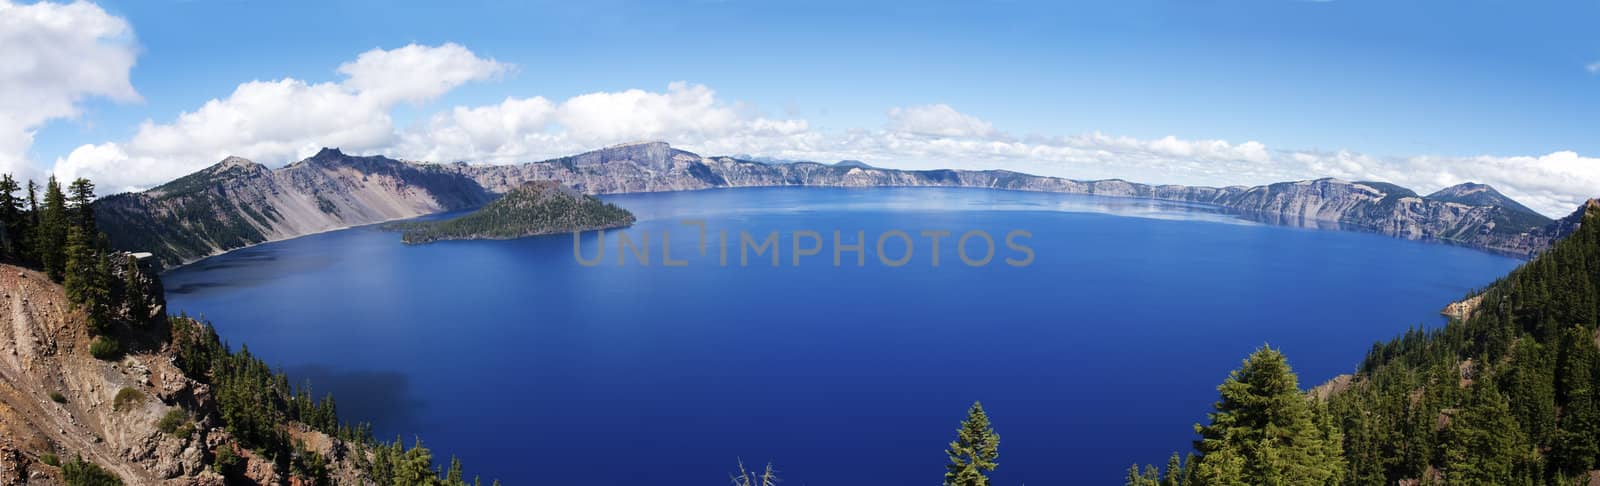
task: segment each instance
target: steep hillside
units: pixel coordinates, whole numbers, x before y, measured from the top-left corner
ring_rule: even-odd
[[[478,239],[507,239],[549,234],[625,227],[634,223],[635,217],[626,210],[588,195],[582,194],[552,181],[539,181],[526,183],[470,214],[449,220],[395,223],[385,227],[403,232],[402,239],[409,244],[420,244],[443,240]]]
[[[241,158],[229,158],[213,166],[142,193],[120,194],[103,198],[95,204],[97,223],[117,247],[153,252],[161,264],[169,266],[189,262],[230,249],[334,229],[479,206],[493,198],[476,183],[457,172],[438,165],[405,163],[381,157],[352,157],[328,148],[315,156],[275,171]]]
[[[1522,212],[1513,200],[1463,190],[1429,198],[1392,184],[1324,179],[1257,186],[1206,187],[1140,184],[1119,180],[1082,181],[997,170],[894,170],[849,163],[829,165],[809,162],[761,163],[727,157],[703,157],[656,141],[621,145],[567,157],[513,165],[419,164],[378,157],[351,157],[330,148],[309,159],[273,171],[236,157],[144,193],[115,195],[97,202],[97,217],[118,248],[155,252],[164,266],[186,263],[229,249],[343,227],[475,207],[531,181],[555,181],[588,194],[672,191],[733,187],[812,186],[841,187],[970,187],[1144,198],[1215,205],[1254,218],[1277,223],[1322,226],[1369,231],[1402,238],[1446,242],[1524,257],[1540,252],[1562,233],[1541,216]]]
[[[0,380],[0,474],[0,484],[63,484],[61,464],[77,457],[106,469],[128,484],[224,484],[226,478],[212,468],[220,448],[234,447],[235,441],[214,412],[210,386],[191,379],[175,365],[172,347],[135,351],[110,362],[91,357],[87,317],[68,302],[60,286],[50,282],[43,273],[0,264],[0,320]],[[242,449],[239,471],[265,484],[286,476],[268,461]],[[319,448],[324,457],[341,457],[342,442],[300,424],[291,426],[291,434]],[[335,467],[333,474],[352,481],[359,476],[353,469]],[[146,339],[166,333],[165,326],[143,333]],[[162,422],[170,413],[181,420]]]
[[[1464,183],[1442,189],[1427,196],[1427,199],[1455,203],[1470,206],[1484,206],[1500,208],[1495,215],[1496,228],[1508,232],[1517,232],[1530,231],[1551,224],[1551,219],[1502,194],[1489,185],[1472,183]]]
[[[1538,215],[1537,212],[1504,195],[1489,185],[1468,182],[1442,189],[1426,196],[1429,199],[1444,201],[1473,206],[1498,206],[1506,208],[1514,212]]]
[[[424,484],[442,486],[467,486],[458,462],[451,462],[450,477],[440,478],[427,448],[375,441],[367,425],[341,422],[331,395],[317,399],[244,349],[229,350],[208,324],[181,316],[168,317],[154,314],[144,323],[123,322],[105,330],[123,343],[123,352],[96,357],[83,307],[72,303],[63,288],[38,271],[0,264],[0,432],[0,484],[65,485],[64,471],[88,463],[130,485],[205,485]],[[159,302],[159,283],[148,281]]]
[[[1398,484],[1549,485],[1600,484],[1600,200],[1593,200],[1559,223],[1571,225],[1571,235],[1455,308],[1455,318],[1440,329],[1414,329],[1391,341],[1375,343],[1354,374],[1340,376],[1310,391],[1306,408],[1281,355],[1267,348],[1253,356],[1219,388],[1223,398],[1214,408],[1211,424],[1195,426],[1202,435],[1188,461],[1173,456],[1167,469],[1183,485],[1242,484]],[[1324,431],[1323,456],[1305,454],[1304,436],[1285,436],[1286,424],[1308,420]],[[1163,485],[1159,469],[1149,466],[1129,471],[1129,485]],[[1264,355],[1276,359],[1279,368],[1268,381],[1250,373]],[[1261,400],[1256,385],[1285,385],[1288,393],[1273,400]],[[1332,472],[1337,481],[1308,480],[1307,472]]]

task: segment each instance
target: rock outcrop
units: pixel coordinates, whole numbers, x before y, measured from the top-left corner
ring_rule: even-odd
[[[1461,185],[1426,197],[1388,183],[1320,179],[1255,186],[1210,187],[1142,184],[1119,180],[1083,181],[998,170],[902,170],[875,168],[861,163],[824,164],[808,162],[764,163],[725,157],[703,157],[656,141],[614,146],[573,156],[514,165],[430,164],[399,161],[379,156],[355,157],[327,148],[315,156],[276,170],[233,157],[214,166],[143,193],[110,196],[97,203],[96,218],[118,248],[154,252],[162,265],[176,265],[244,246],[339,228],[475,207],[530,181],[556,181],[590,195],[738,187],[808,186],[833,187],[967,187],[1144,198],[1211,205],[1267,222],[1370,231],[1401,238],[1452,243],[1520,257],[1532,256],[1572,229],[1532,212],[1484,185]]]
[[[218,447],[237,447],[224,427],[208,386],[185,375],[176,364],[172,346],[136,351],[110,362],[90,356],[87,315],[67,300],[64,290],[40,272],[0,264],[0,485],[27,484],[64,484],[60,465],[76,458],[98,465],[132,485],[222,485],[228,481],[212,469]],[[358,466],[344,458],[343,445],[336,439],[293,422],[291,434],[330,460],[329,475],[344,484],[368,484]],[[159,423],[166,414],[180,410],[191,425],[163,432]],[[246,470],[274,470],[275,461],[245,454]],[[280,475],[260,476],[255,484],[290,484]],[[165,333],[165,329],[151,328],[149,334]]]

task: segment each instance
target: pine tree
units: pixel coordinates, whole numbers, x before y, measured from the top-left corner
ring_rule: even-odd
[[[128,256],[123,262],[123,272],[122,295],[127,314],[134,324],[145,324],[150,318],[152,307],[144,275],[135,258]]]
[[[24,251],[29,253],[28,258],[37,264],[40,257],[36,252],[36,243],[32,240],[37,239],[37,233],[40,222],[40,209],[38,201],[39,186],[30,178],[26,187],[27,216],[25,220],[26,228],[23,237],[26,244]]]
[[[84,229],[86,234],[93,235],[99,234],[95,224],[92,202],[95,196],[94,191],[95,187],[92,182],[84,178],[78,178],[71,182],[68,189],[70,207],[72,214],[73,224]]]
[[[1566,332],[1561,343],[1561,355],[1557,365],[1557,399],[1564,404],[1551,454],[1553,465],[1564,474],[1575,475],[1594,468],[1600,456],[1600,405],[1597,400],[1595,368],[1600,364],[1600,350],[1596,350],[1591,337],[1592,333],[1582,327],[1573,327]]]
[[[769,462],[762,471],[747,469],[741,460],[739,460],[737,473],[731,475],[731,483],[735,486],[776,486],[780,481],[776,473],[774,465]],[[497,480],[495,484],[499,484]]]
[[[1505,397],[1498,392],[1489,380],[1472,385],[1473,393],[1469,405],[1451,416],[1450,424],[1441,432],[1445,479],[1448,484],[1499,485],[1518,483],[1517,469],[1525,460],[1527,451],[1531,450],[1526,444]]]
[[[1184,486],[1184,465],[1181,461],[1179,454],[1174,451],[1169,460],[1167,465],[1166,474],[1161,482],[1161,486]]]
[[[979,402],[974,402],[967,417],[962,423],[957,432],[957,439],[951,442],[946,452],[950,460],[943,484],[947,486],[986,486],[990,483],[987,474],[997,467],[999,436],[993,429],[985,412]]]
[[[23,201],[17,197],[17,193],[21,188],[15,179],[8,173],[0,177],[0,258],[15,261],[22,259],[23,249],[23,237],[25,225],[23,218]]]
[[[457,457],[452,456],[445,478],[445,484],[452,486],[465,486],[461,462]]]
[[[1161,486],[1161,481],[1159,471],[1153,466],[1147,464],[1141,473],[1138,463],[1130,466],[1125,479],[1125,486]]]
[[[68,232],[63,282],[69,301],[79,305],[88,313],[91,333],[102,334],[108,329],[110,319],[109,272],[105,266],[106,261],[91,244],[81,228],[71,227]]]
[[[59,184],[52,175],[47,184],[43,204],[37,225],[35,251],[47,274],[51,280],[59,282],[63,280],[66,264],[66,247],[69,227],[71,226],[65,197]]]
[[[399,486],[429,486],[437,483],[438,477],[432,468],[431,457],[431,452],[423,446],[420,439],[416,439],[413,447],[405,452],[396,465],[394,473],[394,485]]]
[[[1310,401],[1298,388],[1297,379],[1282,353],[1268,347],[1263,347],[1254,353],[1218,387],[1221,397],[1210,417],[1210,425],[1195,425],[1201,439],[1194,444],[1200,455],[1194,476],[1196,485],[1240,485],[1247,484],[1314,485],[1339,484],[1345,467],[1340,456],[1329,456],[1334,449],[1329,445],[1331,421],[1321,425]]]

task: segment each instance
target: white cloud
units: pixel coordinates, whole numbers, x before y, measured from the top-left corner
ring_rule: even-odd
[[[481,59],[465,47],[452,43],[447,43],[437,47],[424,46],[413,44],[391,50],[374,49],[361,54],[355,61],[342,64],[337,70],[349,77],[341,84],[348,89],[385,100],[399,100],[419,102],[435,98],[466,82],[487,79],[509,71],[512,66],[489,59]]]
[[[403,132],[393,155],[420,160],[502,163],[545,159],[632,140],[657,139],[707,155],[746,153],[785,159],[819,160],[861,159],[880,166],[906,168],[1005,168],[1039,174],[1078,178],[1121,178],[1140,182],[1215,185],[1248,185],[1323,177],[1394,182],[1425,193],[1465,181],[1486,183],[1548,215],[1564,215],[1588,197],[1600,196],[1600,160],[1565,151],[1538,157],[1378,157],[1346,151],[1329,152],[1274,150],[1259,141],[1191,140],[1170,136],[1148,140],[1095,132],[1072,136],[1017,136],[995,129],[992,123],[940,104],[890,109],[883,129],[827,132],[812,129],[804,119],[774,119],[718,98],[707,86],[674,83],[665,92],[633,91],[590,93],[559,102],[541,98],[509,98],[497,105],[453,108]]]
[[[466,82],[489,79],[507,71],[511,66],[478,57],[460,45],[446,44],[437,47],[412,45],[390,50],[373,49],[338,68],[347,77],[341,82],[310,83],[290,78],[272,81],[252,81],[240,85],[226,98],[214,99],[168,123],[143,122],[131,140],[81,146],[57,162],[54,172],[63,177],[90,177],[110,191],[144,187],[169,180],[204,167],[232,154],[275,165],[309,155],[325,145],[359,152],[389,147],[396,138],[391,112],[399,103],[429,101]]]
[[[111,190],[162,183],[235,154],[273,165],[309,155],[321,146],[336,146],[355,153],[379,153],[412,160],[506,163],[540,160],[635,140],[662,140],[705,155],[740,154],[823,161],[857,158],[882,167],[1002,169],[1082,179],[1119,178],[1140,182],[1204,185],[1249,185],[1321,177],[1394,182],[1424,193],[1465,181],[1486,183],[1548,215],[1565,215],[1586,198],[1600,195],[1600,160],[1568,152],[1519,157],[1380,157],[1346,151],[1323,152],[1273,149],[1260,142],[1184,139],[1174,136],[1144,139],[1093,132],[1068,136],[1018,135],[997,129],[993,123],[942,104],[890,108],[880,129],[817,130],[802,118],[768,116],[750,106],[719,98],[711,87],[683,82],[670,83],[663,92],[637,89],[583,94],[559,101],[540,97],[509,97],[494,105],[453,107],[424,118],[407,127],[396,127],[390,114],[400,103],[429,101],[466,82],[495,78],[512,68],[453,44],[370,51],[339,67],[341,82],[311,83],[294,79],[245,82],[226,98],[214,99],[168,123],[145,122],[131,140],[82,146],[57,162],[57,174],[92,177]]]
[[[45,2],[23,5],[0,0],[0,71],[0,172],[13,173],[25,179],[39,175],[27,158],[35,131],[49,121],[78,116],[82,100],[92,97],[103,97],[122,102],[139,101],[139,96],[129,82],[129,74],[137,54],[132,30],[124,19],[110,15],[99,7],[85,2],[62,4]]]
[[[667,140],[681,146],[691,146],[721,154],[756,148],[770,149],[784,144],[792,137],[804,138],[811,133],[805,120],[769,119],[719,101],[709,87],[675,81],[663,92],[633,90],[582,94],[558,103],[542,98],[508,98],[496,106],[460,107],[435,115],[421,125],[404,131],[395,152],[400,156],[413,159],[442,161],[507,162],[539,160],[618,143],[639,140]]]
[[[1590,74],[1600,73],[1600,61],[1596,61],[1590,63],[1585,66],[1585,68]]]
[[[973,116],[964,114],[945,104],[928,105],[902,108],[898,107],[892,108],[888,111],[889,127],[896,131],[922,135],[949,137],[988,137],[996,133],[991,123]]]

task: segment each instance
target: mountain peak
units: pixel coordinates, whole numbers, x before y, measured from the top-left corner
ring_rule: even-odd
[[[1472,182],[1465,182],[1460,184],[1447,187],[1428,195],[1428,199],[1438,200],[1476,206],[1494,206],[1513,211],[1532,214],[1540,214],[1535,211],[1508,197],[1498,191],[1490,185]]]
[[[346,155],[338,148],[323,147],[319,152],[312,157],[317,159],[336,158],[344,157]]]
[[[260,165],[250,160],[236,156],[228,156],[213,166],[219,169],[240,168],[252,168]]]

